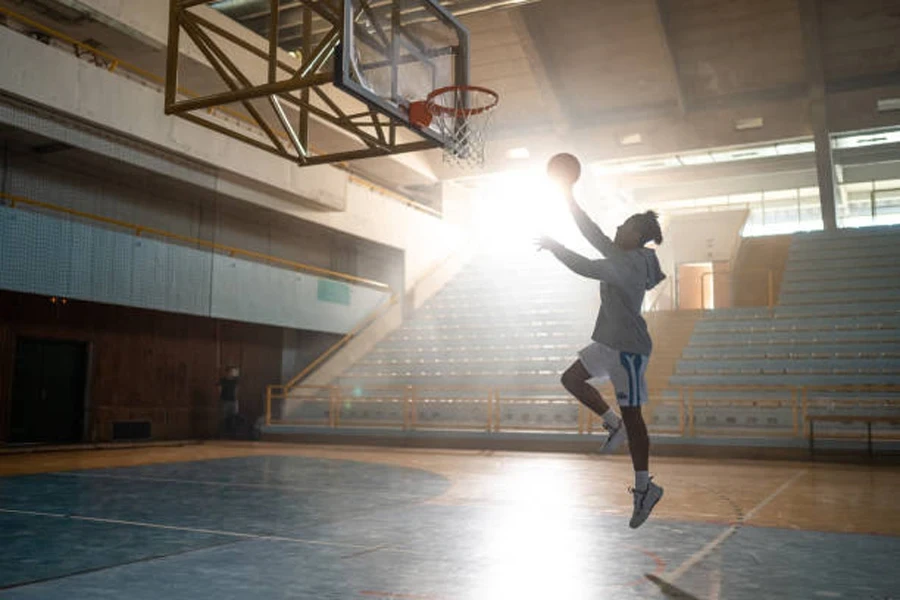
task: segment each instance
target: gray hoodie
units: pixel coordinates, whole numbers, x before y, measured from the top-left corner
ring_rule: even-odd
[[[640,314],[645,292],[654,287],[665,278],[654,250],[647,248],[625,251],[620,248],[594,224],[573,201],[571,205],[576,222],[588,241],[604,255],[604,259],[592,260],[562,247],[554,249],[555,256],[573,271],[586,277],[600,280],[601,305],[592,336],[593,340],[620,351],[648,355],[652,352],[652,343],[645,321]]]

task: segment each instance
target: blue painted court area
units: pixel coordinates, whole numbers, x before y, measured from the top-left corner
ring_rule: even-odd
[[[294,456],[255,456],[190,462],[0,478],[0,598],[49,600],[78,598],[150,600],[277,598],[451,600],[455,599],[738,598],[837,598],[870,599],[900,598],[900,541],[897,537],[830,533],[655,520],[636,532],[629,530],[623,517],[575,507],[554,511],[533,503],[458,504],[427,501],[446,493],[452,482],[437,474],[405,467]],[[674,587],[650,583],[644,575],[670,573],[679,564],[684,569]],[[689,557],[700,557],[696,564],[684,566]]]

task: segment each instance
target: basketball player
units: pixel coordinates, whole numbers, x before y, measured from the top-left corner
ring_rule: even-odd
[[[587,240],[604,255],[603,259],[591,260],[568,249],[552,238],[544,237],[538,241],[538,249],[546,249],[571,270],[580,275],[600,281],[601,306],[592,337],[593,342],[579,352],[579,358],[563,374],[561,380],[564,387],[583,404],[601,417],[609,434],[600,452],[611,453],[625,441],[627,435],[635,476],[635,483],[632,489],[634,504],[630,527],[637,528],[648,518],[653,508],[663,495],[663,488],[655,484],[649,475],[649,438],[640,407],[648,401],[644,376],[652,346],[646,323],[640,314],[645,293],[665,278],[654,250],[644,247],[650,240],[660,245],[662,237],[657,214],[651,211],[630,216],[617,230],[615,240],[611,240],[587,215],[575,201],[571,183],[561,182],[565,189],[568,205],[578,227]],[[595,387],[587,382],[592,378],[612,380],[621,413],[621,419],[609,406]]]

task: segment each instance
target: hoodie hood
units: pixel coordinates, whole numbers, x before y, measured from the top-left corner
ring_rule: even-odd
[[[646,262],[647,270],[647,278],[645,282],[645,290],[651,290],[667,277],[661,270],[661,266],[654,250],[647,248],[642,248],[637,251]]]

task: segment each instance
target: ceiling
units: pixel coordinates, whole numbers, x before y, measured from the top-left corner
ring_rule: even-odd
[[[498,90],[502,100],[493,120],[487,170],[494,171],[543,161],[550,153],[565,149],[589,161],[608,161],[811,137],[810,102],[823,94],[832,131],[862,130],[900,125],[900,111],[877,112],[876,100],[900,96],[900,0],[532,0],[525,2],[497,0],[446,0],[443,4],[458,15],[471,34],[471,81]],[[158,48],[150,48],[124,32],[90,21],[63,24],[60,17],[54,26],[71,28],[81,39],[92,37],[111,51],[154,72],[163,72],[164,57]],[[417,160],[431,169],[435,177],[422,175],[423,169],[399,169],[391,158],[354,162],[351,167],[384,183],[399,182],[400,186],[427,186],[437,179],[459,176],[442,165],[437,151],[428,151]],[[265,34],[267,0],[225,0],[219,3],[253,30]],[[68,0],[0,0],[18,11],[39,6],[78,4]],[[507,159],[507,150],[526,147],[532,162]],[[283,11],[299,11],[300,0],[281,0]]]
[[[570,0],[545,0],[497,15],[473,15],[462,19],[472,32],[472,79],[501,91],[502,109],[496,117],[495,138],[514,144],[544,145],[571,147],[592,159],[610,159],[743,144],[807,136],[813,131],[807,111],[811,87],[818,82],[827,89],[831,128],[836,131],[900,124],[900,112],[876,114],[874,97],[900,96],[900,0]],[[736,120],[762,117],[762,128],[736,130]],[[814,7],[810,17],[804,9],[804,4]]]
[[[443,5],[458,16],[471,32],[471,81],[498,90],[502,101],[493,121],[492,167],[504,166],[506,150],[523,146],[540,159],[560,148],[575,150],[587,158],[601,160],[810,136],[808,105],[811,89],[817,82],[827,88],[836,116],[834,130],[860,129],[898,124],[900,117],[875,113],[873,95],[900,95],[900,0],[581,0],[544,0],[524,2],[492,0],[444,0]],[[261,35],[267,35],[266,0],[223,0],[222,9]],[[290,11],[300,11],[303,2],[285,1],[285,22],[290,23]],[[761,127],[736,130],[737,120],[761,120]]]

